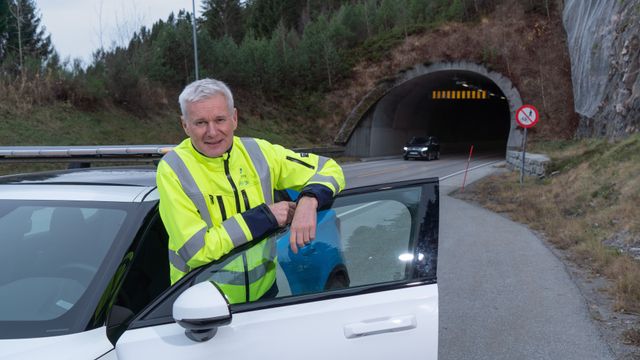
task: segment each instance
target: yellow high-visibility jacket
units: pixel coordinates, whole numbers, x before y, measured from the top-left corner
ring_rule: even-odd
[[[192,145],[190,139],[185,140],[164,156],[157,169],[157,184],[160,197],[160,214],[169,236],[170,281],[174,283],[191,270],[220,258],[236,247],[256,239],[261,239],[278,229],[277,221],[267,205],[273,203],[274,190],[293,189],[317,197],[319,208],[328,203],[345,185],[344,176],[340,167],[334,160],[313,154],[297,153],[261,139],[235,137],[231,149],[218,158],[211,158],[200,154]],[[275,244],[265,241],[226,264],[214,280],[232,303],[258,300],[275,282]]]

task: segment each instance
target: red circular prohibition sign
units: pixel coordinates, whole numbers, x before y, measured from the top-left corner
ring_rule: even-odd
[[[539,114],[537,109],[532,105],[522,105],[516,112],[516,121],[518,125],[524,128],[530,128],[536,125],[539,119]]]

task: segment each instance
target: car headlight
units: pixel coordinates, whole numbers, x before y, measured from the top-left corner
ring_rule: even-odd
[[[403,150],[406,151],[409,149],[405,146],[404,148],[403,146]]]
[[[422,151],[428,151],[428,147],[424,147],[423,146]]]

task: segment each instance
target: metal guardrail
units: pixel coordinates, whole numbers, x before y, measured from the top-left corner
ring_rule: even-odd
[[[311,148],[293,148],[292,150],[296,152],[303,153],[311,153],[319,155],[323,155],[331,157],[334,156],[339,156],[344,154],[345,148],[343,147],[315,147]]]
[[[0,162],[111,162],[136,161],[151,162],[160,158],[174,147],[174,145],[110,145],[106,146],[10,146],[0,147]]]

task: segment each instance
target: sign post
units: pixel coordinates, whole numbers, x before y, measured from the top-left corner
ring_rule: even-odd
[[[474,145],[471,145],[469,156],[467,164],[465,171],[465,175],[464,175],[462,187],[461,192],[464,192],[464,188],[466,181],[468,170],[472,155],[473,151]]]
[[[522,164],[520,178],[520,183],[523,184],[525,161],[526,148],[527,134],[527,129],[532,127],[536,125],[539,119],[539,114],[536,108],[532,105],[522,105],[516,112],[516,123],[524,129],[524,134],[522,150]]]

